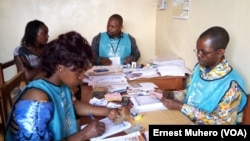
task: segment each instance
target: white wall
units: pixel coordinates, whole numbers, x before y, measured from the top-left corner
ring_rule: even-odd
[[[167,0],[168,7],[167,10],[157,10],[156,42],[156,54],[161,55],[169,53],[173,53],[176,54],[185,60],[187,66],[192,69],[197,60],[196,61],[196,56],[193,50],[196,46],[196,41],[199,35],[208,28],[212,26],[222,26],[227,29],[230,35],[230,41],[226,52],[226,56],[230,62],[233,67],[241,74],[246,83],[248,94],[250,91],[249,87],[250,85],[250,67],[248,66],[250,58],[249,51],[250,53],[249,39],[250,41],[250,19],[248,13],[250,13],[250,0],[191,0],[190,11],[188,20],[180,19],[172,19],[173,9],[173,0]]]
[[[124,21],[124,26],[123,31],[129,33],[135,37],[142,55],[139,61],[144,63],[148,56],[153,56],[155,53],[155,40],[156,10],[157,0],[83,0],[9,0],[1,0],[0,9],[0,16],[1,22],[0,31],[0,46],[1,50],[0,55],[0,62],[4,62],[13,58],[12,53],[15,47],[19,45],[22,37],[24,33],[24,29],[27,22],[34,19],[38,19],[44,21],[49,28],[50,40],[54,38],[59,34],[72,30],[80,32],[91,43],[93,36],[100,32],[105,31],[108,18],[115,13],[122,14]],[[14,70],[7,72],[7,78],[16,71]]]

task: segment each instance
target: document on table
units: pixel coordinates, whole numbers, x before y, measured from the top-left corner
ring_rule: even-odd
[[[159,87],[154,84],[155,83],[149,82],[144,82],[142,83],[130,83],[128,88],[132,90],[137,90],[138,89],[142,91],[149,91],[154,90],[156,90],[154,89]]]
[[[158,67],[158,71],[161,75],[162,76],[185,76],[185,74],[191,74],[191,71],[187,68],[185,66],[171,65],[166,65],[164,66],[160,66]]]
[[[131,96],[131,98],[130,99],[133,104],[133,108],[136,108],[139,113],[151,111],[158,110],[167,109],[162,103],[162,102],[155,97],[150,95],[146,95],[148,96]]]
[[[97,141],[143,141],[147,140],[145,139],[144,138],[140,132],[138,131],[136,132],[134,132],[126,135],[114,137],[100,140]]]
[[[93,138],[89,139],[92,141],[97,141],[109,136],[115,134],[131,127],[131,123],[130,123],[126,121],[124,121],[118,124],[116,124],[107,117],[101,120],[100,121],[105,123],[105,133],[103,135]],[[82,129],[87,125],[83,125],[82,127],[81,125],[81,129]]]

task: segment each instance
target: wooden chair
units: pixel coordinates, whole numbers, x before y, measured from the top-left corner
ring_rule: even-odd
[[[4,74],[4,69],[8,68],[14,65],[15,65],[14,60],[12,60],[2,63],[0,63],[0,85],[4,84],[5,83]]]
[[[243,111],[243,115],[242,122],[243,125],[250,125],[250,94],[247,94],[247,104]]]
[[[18,89],[19,91],[26,85],[28,81],[27,80],[24,72],[22,71],[20,72],[19,72],[13,77],[9,80],[4,83],[0,88],[0,93],[2,108],[1,107],[2,124],[1,128],[2,128],[4,134],[5,132],[5,127],[6,129],[8,115],[10,111],[13,106],[14,102],[12,97],[11,94],[13,91],[14,90]]]

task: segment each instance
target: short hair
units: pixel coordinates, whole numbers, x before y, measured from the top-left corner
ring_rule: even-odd
[[[109,20],[112,19],[117,19],[115,20],[119,21],[119,22],[122,26],[123,22],[123,19],[121,15],[117,14],[114,14],[110,16]]]
[[[32,47],[35,46],[37,34],[38,34],[40,26],[42,25],[47,26],[44,23],[44,22],[37,20],[33,20],[29,22],[26,25],[24,35],[21,41],[21,45],[23,46],[27,46],[27,45]]]
[[[41,56],[41,66],[42,70],[46,72],[46,76],[49,77],[53,75],[53,73],[55,73],[57,69],[57,65],[63,65],[67,67],[69,67],[74,66],[73,70],[81,69],[85,69],[86,70],[92,65],[91,61],[93,57],[93,53],[91,48],[87,40],[78,33],[74,31],[71,31],[64,34],[59,35],[58,38],[51,41],[45,46],[45,50]]]
[[[203,32],[199,37],[199,39],[203,38],[207,38],[208,37],[212,40],[213,48],[216,49],[226,49],[227,46],[229,41],[229,35],[227,31],[222,27],[217,26],[213,26],[215,27],[212,27]]]

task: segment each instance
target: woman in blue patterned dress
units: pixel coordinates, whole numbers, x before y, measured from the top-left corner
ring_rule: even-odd
[[[116,109],[110,109],[103,107],[92,106],[86,103],[83,103],[73,98],[69,88],[71,87],[79,85],[84,77],[85,71],[91,67],[91,59],[93,56],[91,48],[86,39],[82,37],[79,33],[72,31],[61,35],[56,39],[48,43],[41,57],[41,68],[47,75],[43,78],[37,79],[32,81],[22,90],[12,111],[10,119],[8,122],[6,140],[10,141],[13,140],[38,140],[49,141],[51,140],[56,141],[60,140],[77,141],[89,139],[100,135],[104,133],[105,129],[104,123],[97,121],[93,121],[87,125],[84,129],[78,131],[75,115],[75,111],[79,115],[86,115],[90,113],[100,116],[107,116],[113,120],[119,116]],[[16,129],[12,126],[15,122],[18,128]]]

